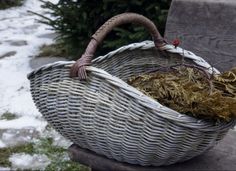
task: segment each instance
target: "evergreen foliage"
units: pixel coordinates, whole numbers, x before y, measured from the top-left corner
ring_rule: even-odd
[[[78,57],[83,53],[92,35],[105,21],[114,16],[121,13],[128,12],[133,12],[141,14],[152,20],[156,25],[161,33],[162,35],[164,32],[165,24],[169,7],[171,0],[150,0],[146,1],[142,0],[131,0],[127,1],[123,0],[118,1],[114,0],[60,0],[57,5],[47,1],[44,1],[43,8],[48,8],[50,14],[56,18],[50,19],[44,16],[41,22],[45,23],[53,27],[53,28],[59,35],[57,41],[64,46],[69,56],[70,55]],[[146,30],[142,27],[129,24],[115,29],[112,33],[110,33],[101,46],[103,48],[98,50],[99,54],[103,54],[110,51],[127,44],[131,43],[150,39],[150,37]]]
[[[23,1],[24,0],[0,0],[0,11],[2,9],[6,9],[12,7],[22,5]]]

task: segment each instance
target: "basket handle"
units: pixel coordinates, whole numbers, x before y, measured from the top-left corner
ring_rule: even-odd
[[[81,58],[77,60],[75,64],[71,67],[70,74],[71,77],[75,77],[78,76],[80,80],[83,80],[87,78],[86,70],[85,68],[90,65],[95,52],[98,45],[101,44],[106,35],[114,28],[120,25],[128,23],[132,23],[144,26],[147,29],[151,35],[153,39],[154,43],[157,48],[161,47],[166,44],[166,42],[162,37],[158,31],[155,25],[152,21],[145,17],[141,15],[134,13],[122,13],[124,14],[117,15],[111,18],[106,22],[96,31],[89,43],[84,53],[81,57]]]

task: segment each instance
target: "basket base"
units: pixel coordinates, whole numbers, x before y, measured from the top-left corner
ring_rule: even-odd
[[[236,151],[236,131],[230,131],[221,142],[214,148],[204,154],[182,163],[179,163],[168,166],[158,167],[146,167],[124,163],[121,163],[111,159],[104,157],[93,152],[89,150],[83,149],[74,144],[69,147],[68,152],[71,159],[72,160],[91,167],[93,171],[151,171],[168,171],[181,170],[185,171],[192,170],[204,170],[208,171],[213,170],[235,170],[236,166]]]
[[[68,152],[71,159],[72,160],[76,162],[78,162],[84,165],[89,166],[92,168],[92,171],[156,171],[160,168],[158,167],[146,167],[135,165],[124,163],[119,162],[105,157],[97,154],[89,150],[81,148],[78,145],[74,144],[69,147]]]

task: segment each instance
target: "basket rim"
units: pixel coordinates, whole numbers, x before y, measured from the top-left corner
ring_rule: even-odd
[[[234,126],[236,122],[235,118],[228,122],[224,121],[217,123],[212,122],[202,119],[198,119],[178,112],[160,104],[160,103],[150,97],[147,96],[135,88],[129,85],[125,82],[119,78],[110,74],[102,69],[91,66],[87,66],[86,70],[91,72],[95,75],[103,78],[111,84],[118,87],[127,95],[132,97],[136,99],[138,103],[154,111],[159,116],[174,122],[179,125],[192,129],[198,129],[202,131],[214,131],[227,129]],[[196,64],[201,66],[205,68],[210,73],[214,72],[216,73],[220,73],[218,70],[210,66],[205,60],[191,52],[183,49],[179,47],[175,48],[173,45],[169,45],[169,44],[162,47],[162,50],[165,50],[171,53],[177,53],[183,56],[183,50],[184,52],[184,57],[193,60]],[[96,62],[104,60],[113,56],[118,53],[128,50],[141,49],[145,50],[146,49],[154,48],[154,43],[151,41],[143,41],[145,42],[131,44],[110,52],[103,56],[99,56],[91,62]],[[52,68],[63,67],[71,67],[76,61],[60,61],[45,65],[35,70],[28,74],[28,79],[29,79],[39,72]]]

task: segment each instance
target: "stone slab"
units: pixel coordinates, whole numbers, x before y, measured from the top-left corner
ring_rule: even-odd
[[[227,70],[235,66],[236,66],[236,4],[236,0],[172,0],[172,3],[169,12],[166,26],[165,37],[169,42],[176,38],[180,38],[181,42],[180,46],[185,49],[193,52],[199,56],[203,57],[207,61],[218,69],[222,71]]]
[[[35,69],[47,64],[59,61],[67,61],[68,59],[60,57],[35,57],[31,59],[30,62],[30,67],[33,69]]]
[[[18,52],[14,51],[10,51],[3,54],[0,54],[0,59],[7,57],[13,56]]]
[[[207,171],[236,170],[236,131],[231,130],[221,142],[215,147],[201,155],[194,158],[188,161],[181,163],[174,164],[169,166],[161,167],[142,167],[137,165],[133,165],[124,163],[120,163],[114,160],[108,159],[102,156],[96,154],[88,150],[83,149],[74,144],[69,147],[68,151],[69,155],[72,160],[91,167],[95,170],[106,171],[191,171],[198,171],[202,170]]]
[[[10,45],[15,46],[24,46],[28,45],[27,41],[23,40],[18,40],[16,41],[12,41],[11,40]]]

